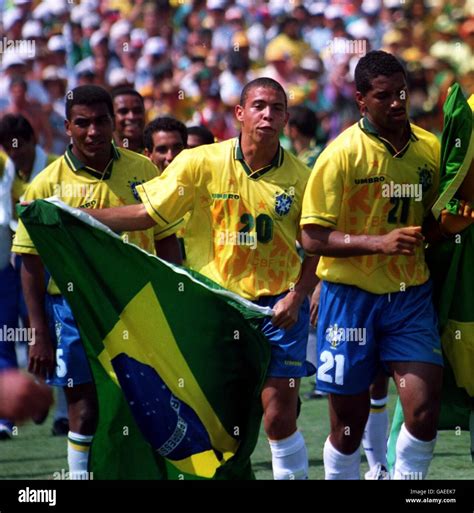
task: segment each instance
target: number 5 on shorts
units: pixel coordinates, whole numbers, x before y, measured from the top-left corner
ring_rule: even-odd
[[[325,350],[320,355],[320,361],[323,363],[318,368],[317,374],[318,380],[332,384],[334,382],[338,385],[343,385],[344,381],[344,355],[339,354],[334,356],[330,351]],[[335,372],[333,370],[335,366]]]
[[[57,361],[56,372],[57,376],[60,378],[64,377],[67,373],[67,367],[65,362],[62,357],[63,355],[64,350],[62,349],[57,349],[56,354],[56,363]]]

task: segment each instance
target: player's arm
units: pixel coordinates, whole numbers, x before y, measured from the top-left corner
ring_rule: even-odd
[[[416,247],[421,245],[424,239],[420,226],[397,228],[384,235],[357,235],[347,234],[337,230],[315,224],[305,224],[302,229],[302,245],[307,254],[341,258],[377,254],[395,255],[399,254],[409,256],[414,255]]]
[[[291,328],[297,322],[300,307],[307,296],[311,294],[319,279],[316,275],[316,268],[319,260],[319,256],[307,256],[302,263],[302,268],[299,280],[282,299],[275,304],[273,309],[275,313],[272,319],[272,324],[276,327],[286,329]]]
[[[431,244],[435,244],[438,242],[449,238],[456,234],[461,232],[469,226],[474,223],[474,210],[469,201],[460,200],[457,214],[453,214],[449,212],[446,209],[442,211],[439,221],[436,220],[431,213],[426,219],[423,228],[423,233],[427,242]]]
[[[44,267],[39,256],[31,254],[22,254],[21,278],[23,291],[27,308],[31,327],[33,328],[34,340],[29,349],[29,359],[28,370],[35,375],[45,378],[54,372],[55,362],[54,351],[52,342],[50,338],[45,308],[45,294],[46,288]]]
[[[99,209],[81,209],[85,212],[90,215],[116,232],[129,231],[135,231],[146,230],[154,226],[156,223],[148,213],[144,205],[142,204],[136,204],[127,206]]]
[[[167,237],[160,240],[155,240],[155,248],[157,256],[162,259],[177,265],[182,265],[182,257],[180,248],[177,237],[173,233],[173,235]]]

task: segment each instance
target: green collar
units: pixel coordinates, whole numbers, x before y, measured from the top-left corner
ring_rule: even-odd
[[[406,145],[399,151],[386,139],[379,135],[378,131],[373,124],[369,121],[367,117],[362,117],[358,124],[360,129],[366,133],[374,136],[382,142],[390,153],[394,158],[401,158],[407,151],[409,147],[411,141],[417,141],[418,139],[411,129],[411,125],[409,123],[410,137]]]
[[[78,158],[73,154],[72,149],[72,144],[68,146],[64,156],[67,164],[71,169],[72,171],[77,172],[80,170],[84,170],[93,176],[100,179],[107,180],[111,175],[113,166],[113,162],[120,158],[120,153],[116,147],[112,142],[112,157],[110,161],[103,172],[98,171],[90,167],[85,164]]]
[[[249,178],[254,179],[258,179],[266,173],[275,167],[278,168],[283,164],[284,158],[284,151],[280,144],[276,153],[271,162],[266,166],[254,172],[248,165],[245,160],[240,144],[240,135],[236,140],[235,148],[234,153],[234,159],[240,161],[243,167]]]

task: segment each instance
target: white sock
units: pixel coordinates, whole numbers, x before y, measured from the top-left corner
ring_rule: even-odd
[[[54,416],[54,421],[59,419],[64,418],[68,419],[68,407],[66,399],[64,390],[58,387],[56,395],[56,406]]]
[[[430,441],[423,441],[419,440],[409,433],[403,423],[399,434],[396,446],[396,459],[394,471],[394,479],[399,480],[404,480],[425,479],[427,475],[429,466],[433,456],[434,446],[435,448],[436,438]]]
[[[356,480],[360,479],[360,450],[358,449],[352,454],[348,455],[341,453],[333,447],[328,437],[324,445],[323,457],[324,461],[325,475],[325,480]]]
[[[281,440],[269,440],[272,456],[273,475],[275,480],[303,480],[308,479],[308,458],[304,438],[300,432],[296,431],[293,435]]]
[[[69,431],[68,436],[68,460],[70,479],[75,480],[84,480],[88,479],[88,466],[89,452],[93,437],[88,435],[83,435]]]
[[[387,460],[386,456],[387,448],[387,438],[389,423],[388,413],[386,407],[388,397],[381,399],[371,399],[371,409],[370,413],[363,436],[362,443],[370,469],[378,463],[382,464],[383,466],[387,467]]]

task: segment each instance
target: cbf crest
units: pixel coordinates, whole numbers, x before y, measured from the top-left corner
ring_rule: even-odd
[[[132,193],[134,197],[137,201],[141,201],[137,191],[136,192],[136,187],[141,184],[145,183],[145,180],[138,180],[137,176],[136,178],[135,176],[134,179],[127,182],[131,189]]]
[[[292,188],[289,190],[276,195],[275,200],[275,213],[281,217],[288,215],[291,209],[291,207],[294,201],[294,191],[291,190]]]
[[[332,349],[336,349],[344,340],[344,329],[340,327],[336,324],[329,326],[326,330],[325,335],[326,340],[330,343]]]
[[[425,164],[424,163],[423,167],[418,167],[419,183],[420,185],[421,183],[423,193],[426,193],[433,183],[433,171]]]

